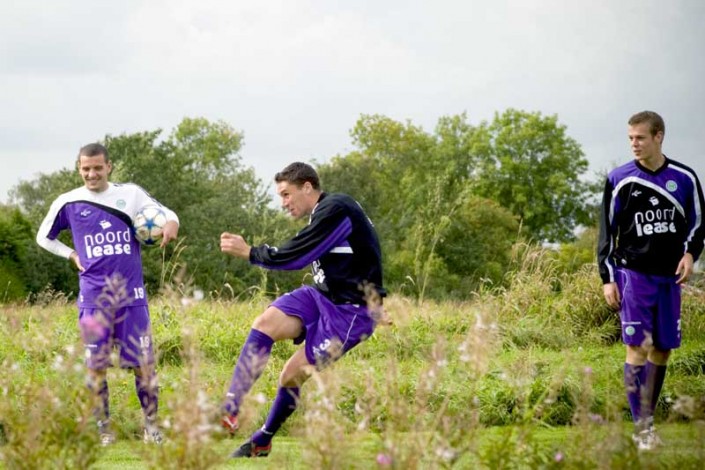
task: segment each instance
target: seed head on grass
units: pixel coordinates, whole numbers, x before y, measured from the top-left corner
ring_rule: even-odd
[[[311,377],[305,386],[307,390],[302,394],[303,404],[303,417],[304,425],[300,432],[305,443],[303,453],[306,460],[312,468],[327,469],[343,468],[348,460],[346,446],[341,444],[346,442],[346,429],[336,405],[340,397],[341,377],[333,370],[328,370],[323,374],[311,368]]]

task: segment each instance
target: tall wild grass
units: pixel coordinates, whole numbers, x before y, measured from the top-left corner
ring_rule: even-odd
[[[415,300],[393,294],[385,300],[386,321],[371,337],[327,370],[316,372],[303,387],[300,407],[279,433],[300,441],[302,466],[314,468],[654,468],[665,460],[638,455],[630,437],[629,413],[622,386],[623,347],[620,342],[617,315],[605,306],[595,265],[586,265],[574,272],[561,271],[548,251],[518,245],[510,277],[502,289],[483,288],[467,302]],[[228,456],[215,451],[225,438],[217,426],[218,410],[236,360],[255,317],[267,306],[268,296],[258,288],[250,298],[226,299],[214,293],[202,297],[181,286],[169,289],[151,303],[161,393],[160,422],[167,438],[161,448],[145,447],[139,440],[142,421],[130,374],[119,370],[109,370],[112,418],[120,442],[133,442],[146,468],[212,468],[223,464]],[[0,320],[0,440],[0,463],[7,468],[89,468],[104,456],[91,413],[91,397],[87,394],[75,306],[63,297],[49,292],[32,304],[3,305]],[[674,353],[657,414],[658,423],[688,423],[689,434],[678,439],[683,452],[663,454],[670,464],[692,469],[705,462],[705,293],[696,281],[684,291],[683,316],[684,346]],[[276,389],[279,369],[296,349],[290,342],[275,344],[268,367],[247,398],[242,413],[242,440],[262,424]],[[270,461],[277,461],[277,438]]]

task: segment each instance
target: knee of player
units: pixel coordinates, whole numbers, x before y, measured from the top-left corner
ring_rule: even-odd
[[[658,365],[666,365],[670,356],[671,350],[662,350],[654,348],[648,352],[648,360],[652,363]]]
[[[252,328],[268,334],[277,326],[276,312],[270,307],[256,317],[252,324]]]
[[[264,314],[261,314],[257,317],[256,317],[252,324],[252,328],[262,332],[266,333],[269,328],[270,323],[267,318]]]
[[[153,364],[145,364],[139,367],[135,367],[131,369],[136,379],[138,379],[150,386],[154,387],[158,386],[158,380],[155,368]]]
[[[87,387],[90,389],[97,389],[102,383],[106,378],[106,371],[104,370],[88,369],[85,382]]]
[[[252,328],[261,332],[269,336],[276,341],[289,338],[294,338],[299,334],[301,327],[301,323],[298,318],[288,316],[276,308],[270,307],[257,317],[252,324]]]
[[[649,349],[645,347],[628,345],[627,347],[626,362],[630,364],[638,365],[642,365],[646,363],[647,358],[649,354]]]

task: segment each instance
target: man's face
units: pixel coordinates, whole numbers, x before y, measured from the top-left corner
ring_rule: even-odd
[[[276,188],[277,194],[282,198],[282,208],[288,211],[292,217],[297,219],[311,214],[315,201],[312,204],[310,196],[312,188],[309,182],[305,183],[300,187],[285,181],[281,181],[276,184]]]
[[[87,189],[96,192],[102,192],[108,188],[108,176],[112,168],[111,163],[107,162],[104,155],[90,156],[81,155],[78,162],[78,170],[84,182]]]
[[[647,161],[660,157],[661,153],[661,145],[663,138],[663,133],[659,132],[655,135],[651,134],[649,123],[641,123],[628,127],[628,135],[630,142],[630,146],[636,160],[640,162]]]

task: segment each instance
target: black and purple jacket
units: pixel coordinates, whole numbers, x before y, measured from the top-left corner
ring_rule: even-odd
[[[365,284],[371,284],[382,297],[386,294],[383,285],[381,251],[377,235],[371,222],[357,202],[348,195],[337,193],[322,193],[311,215],[309,224],[294,237],[278,247],[263,245],[251,248],[250,262],[255,265],[277,270],[298,270],[312,263],[314,286],[335,304],[365,304],[365,295],[362,288]]]
[[[702,251],[705,228],[702,211],[705,204],[702,188],[694,171],[681,163],[666,158],[665,164],[655,171],[647,169],[634,160],[611,171],[607,178],[604,189],[597,254],[600,275],[604,283],[614,282],[615,268],[619,266],[643,273],[667,276],[674,275],[680,260],[687,251],[697,260]]]

